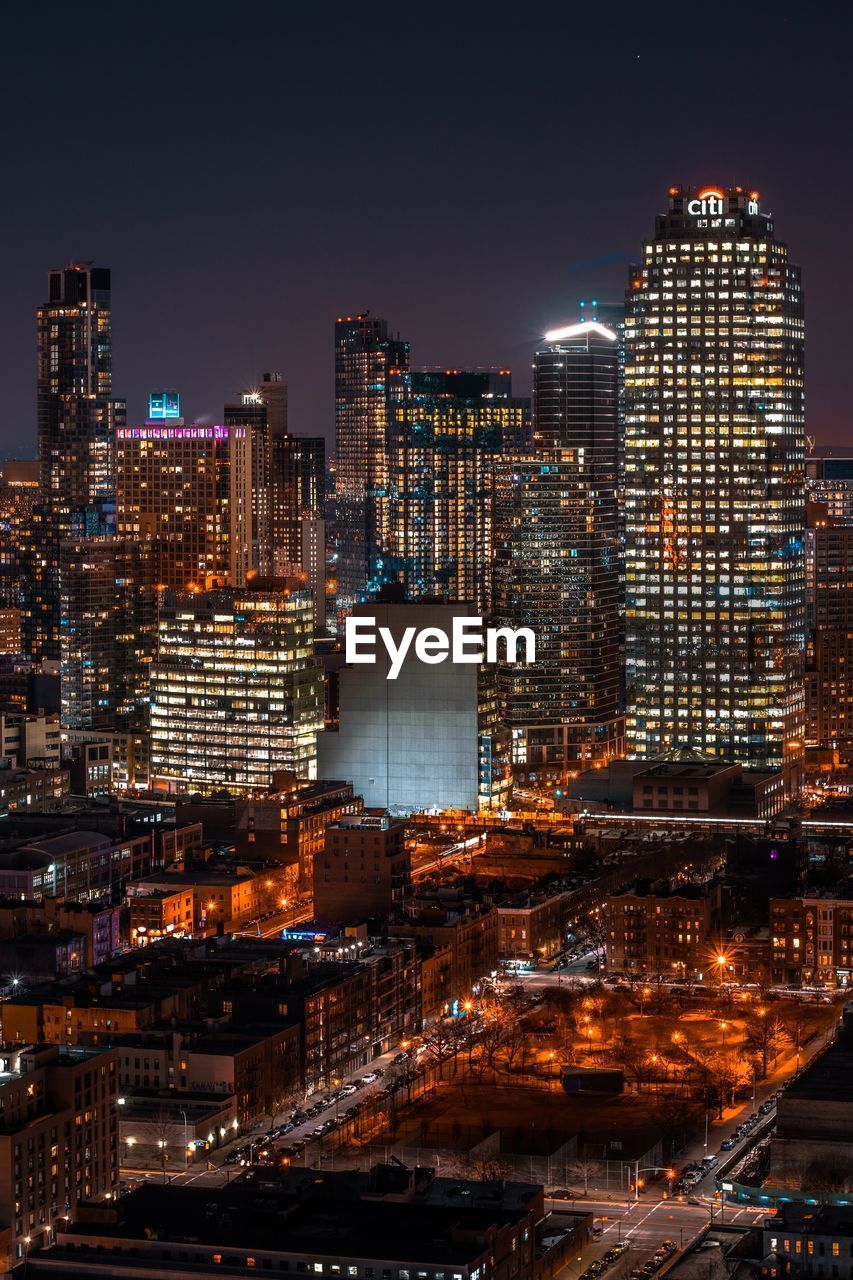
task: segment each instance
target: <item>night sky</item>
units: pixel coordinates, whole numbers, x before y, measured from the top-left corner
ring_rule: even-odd
[[[807,430],[822,442],[851,442],[851,298],[853,294],[850,8],[749,2],[741,5],[421,4],[87,4],[84,0],[5,17],[2,64],[4,183],[0,454],[25,457],[35,445],[35,308],[44,298],[47,270],[76,256],[113,268],[114,393],[126,396],[131,422],[145,417],[149,387],[176,386],[187,417],[221,419],[222,405],[266,368],[283,372],[290,385],[292,431],[333,435],[333,320],[369,308],[411,341],[415,365],[509,365],[517,393],[527,393],[534,342],[546,328],[576,318],[579,297],[619,301],[626,277],[671,183],[736,183],[757,188],[803,272],[807,314]]]

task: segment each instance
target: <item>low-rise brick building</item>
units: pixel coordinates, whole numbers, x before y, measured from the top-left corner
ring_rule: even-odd
[[[662,886],[658,891],[634,889],[605,899],[604,922],[607,970],[613,973],[658,975],[696,980],[715,972],[713,963],[720,952],[719,940],[722,927],[722,904],[721,885],[680,886],[673,892]]]

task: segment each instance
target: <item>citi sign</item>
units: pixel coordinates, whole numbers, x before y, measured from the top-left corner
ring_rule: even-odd
[[[689,216],[715,217],[723,215],[726,211],[726,198],[723,192],[713,187],[699,192],[697,197],[692,198],[687,203],[686,210]],[[757,215],[759,211],[758,192],[750,192],[747,202],[747,212],[748,216]]]
[[[725,194],[716,189],[707,189],[700,192],[697,197],[689,200],[687,204],[687,213],[692,216],[722,216],[725,211]]]

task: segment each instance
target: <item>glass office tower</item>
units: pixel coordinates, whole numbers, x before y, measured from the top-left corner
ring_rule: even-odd
[[[796,789],[803,734],[804,556],[804,503],[803,304],[799,275],[754,190],[671,187],[668,211],[657,217],[654,237],[645,243],[642,262],[632,269],[626,297],[624,414],[625,432],[627,737],[629,754],[648,757],[682,747],[761,768],[785,767],[790,790]]]
[[[482,612],[491,611],[497,466],[506,441],[521,435],[527,413],[526,402],[513,398],[510,371],[496,370],[397,372],[390,379],[388,451],[388,504],[385,522],[385,574],[402,582],[410,599],[434,595],[476,606]]]
[[[377,563],[384,540],[383,516],[387,482],[388,387],[391,371],[409,367],[409,344],[389,336],[386,320],[366,314],[337,319],[335,330],[336,528],[338,613],[342,617],[383,580]]]
[[[498,617],[514,627],[530,626],[538,636],[535,664],[501,668],[503,716],[512,730],[515,771],[558,776],[590,763],[603,763],[624,751],[624,720],[621,703],[620,553],[618,515],[618,338],[608,327],[591,320],[550,332],[534,357],[534,456],[508,461],[509,478],[500,488],[509,503],[508,515],[501,517],[496,583]]]

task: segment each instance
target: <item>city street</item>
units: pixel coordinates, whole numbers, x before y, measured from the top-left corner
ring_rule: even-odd
[[[655,1245],[664,1239],[673,1239],[681,1246],[693,1238],[714,1218],[719,1219],[719,1202],[709,1199],[699,1204],[641,1197],[639,1202],[585,1198],[574,1201],[547,1198],[546,1205],[550,1210],[567,1209],[580,1212],[591,1212],[595,1215],[596,1225],[602,1229],[601,1242],[607,1246],[619,1240]],[[737,1206],[726,1206],[724,1217],[725,1222],[741,1222],[745,1225],[757,1217],[765,1215],[767,1211]]]
[[[305,1153],[293,1163],[311,1164],[311,1147],[317,1143],[313,1132],[322,1121],[364,1101],[384,1087],[384,1076],[396,1053],[389,1052],[353,1074],[349,1079],[354,1082],[358,1078],[378,1070],[383,1073],[377,1080],[360,1086],[355,1092],[337,1102],[333,1101],[316,1116],[306,1119],[285,1135],[268,1144],[278,1149],[288,1147],[299,1141],[306,1142]],[[259,1140],[268,1129],[259,1127],[253,1131],[245,1133],[227,1149],[217,1150],[210,1161],[198,1161],[187,1169],[174,1171],[167,1169],[165,1175],[170,1182],[182,1185],[196,1183],[220,1184],[242,1173],[245,1167],[238,1163],[226,1163],[224,1158],[229,1151],[252,1144],[253,1152],[260,1144]],[[163,1169],[122,1166],[122,1176],[124,1180],[161,1182],[165,1179]],[[300,1109],[304,1110],[329,1094],[326,1090],[310,1096]],[[288,1111],[276,1118],[279,1124]],[[214,1164],[214,1168],[207,1168],[208,1163]]]

